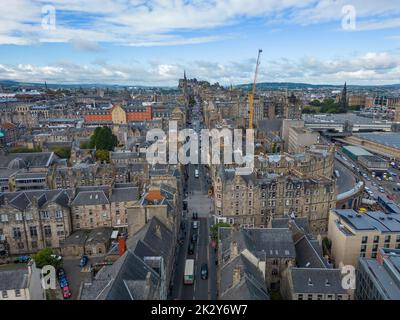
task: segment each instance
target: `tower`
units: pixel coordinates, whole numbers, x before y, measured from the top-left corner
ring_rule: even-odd
[[[347,99],[347,84],[345,81],[344,87],[342,91],[340,102],[340,106],[345,110],[347,110],[347,104],[348,106]]]

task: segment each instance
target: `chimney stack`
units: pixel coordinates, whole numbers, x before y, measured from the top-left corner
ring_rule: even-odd
[[[230,253],[231,258],[236,258],[234,257],[238,256],[238,248],[237,243],[236,241],[232,241],[231,244],[231,249],[230,247],[231,255]]]
[[[119,255],[121,256],[125,253],[126,249],[126,241],[124,237],[120,237],[118,240],[119,246]]]
[[[234,287],[239,284],[239,283],[241,279],[241,271],[239,266],[236,266],[233,270],[233,276],[232,283],[232,287]]]

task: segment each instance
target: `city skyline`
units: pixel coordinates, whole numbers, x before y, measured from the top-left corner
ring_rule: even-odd
[[[224,85],[250,83],[254,72],[255,59],[258,48],[263,49],[258,82],[294,82],[342,85],[346,80],[349,85],[379,85],[399,83],[400,75],[400,10],[395,1],[317,1],[313,0],[291,1],[260,0],[256,1],[149,1],[145,3],[138,1],[92,1],[87,5],[83,0],[70,3],[20,0],[9,4],[1,3],[0,7],[5,17],[0,23],[0,80],[9,80],[66,84],[71,83],[96,83],[130,85],[173,86],[185,70],[189,78],[195,77]]]

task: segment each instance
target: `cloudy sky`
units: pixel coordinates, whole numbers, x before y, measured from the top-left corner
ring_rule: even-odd
[[[98,83],[140,85],[176,85],[185,68],[189,77],[195,77],[226,85],[251,82],[258,48],[262,49],[259,82],[296,82],[342,84],[345,80],[351,84],[383,84],[400,83],[400,0],[175,0],[12,0],[0,0],[0,79],[37,82],[60,83]]]

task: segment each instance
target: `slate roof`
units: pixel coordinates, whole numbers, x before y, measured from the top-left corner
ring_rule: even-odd
[[[42,168],[49,167],[52,163],[54,161],[59,158],[52,152],[36,152],[32,153],[15,153],[0,157],[0,168],[6,168],[13,169],[13,166],[9,167],[10,163],[12,163],[14,159],[19,159],[17,160],[26,166],[28,165],[31,168]]]
[[[28,268],[24,268],[26,269],[8,270],[0,270],[0,291],[6,290],[10,290],[21,289],[27,288],[28,282]]]
[[[106,195],[103,190],[99,190],[101,191],[82,191],[78,193],[77,194],[73,201],[72,200],[71,206],[95,205],[97,205],[109,204],[109,201]]]
[[[139,199],[139,191],[138,187],[131,187],[133,186],[124,187],[120,186],[122,187],[114,188],[112,189],[112,193],[110,199],[111,202],[119,202],[134,201],[138,201]]]
[[[221,268],[220,277],[220,298],[223,300],[269,300],[269,297],[264,278],[262,273],[248,258],[245,253],[242,253],[232,259]],[[239,284],[233,285],[233,279],[234,269],[240,269],[240,279]]]
[[[173,234],[158,218],[153,217],[147,224],[132,237],[128,238],[126,242],[127,250],[124,255],[117,260],[113,265],[103,267],[98,273],[90,285],[86,284],[83,288],[82,295],[82,300],[91,300],[95,299],[104,300],[124,300],[159,299],[158,292],[160,281],[160,276],[157,267],[153,261],[148,261],[146,257],[163,257],[165,265],[169,265],[174,262],[173,258],[170,254],[173,244]],[[146,277],[150,273],[150,278],[148,279],[152,284],[150,292],[147,292]],[[116,250],[115,246],[112,250]]]
[[[296,262],[298,267],[307,268],[325,268],[329,267],[329,265],[325,258],[322,255],[322,250],[319,245],[318,241],[313,240],[309,240],[306,236],[304,236],[295,243],[296,255]]]
[[[22,211],[32,205],[34,201],[34,197],[36,197],[38,206],[40,208],[44,207],[48,202],[54,202],[64,207],[68,207],[69,200],[72,195],[72,190],[68,189],[55,189],[53,190],[31,190],[14,192],[10,192],[2,193],[3,197],[0,197],[0,205],[4,205],[6,198],[10,205]]]
[[[342,280],[341,271],[338,269],[326,269],[312,268],[291,268],[291,274],[293,286],[293,291],[296,293],[310,293],[333,294],[347,294],[346,290],[342,286]]]

